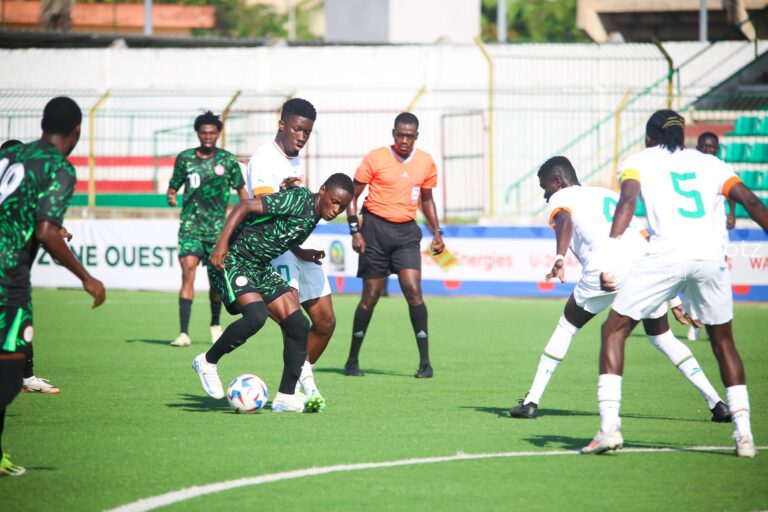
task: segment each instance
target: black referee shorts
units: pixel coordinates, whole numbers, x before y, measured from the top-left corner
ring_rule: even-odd
[[[364,238],[366,246],[365,253],[359,255],[358,271],[357,276],[363,278],[380,278],[395,274],[404,269],[413,269],[421,271],[421,263],[420,244],[422,237],[421,230],[415,221],[411,221],[400,223],[391,222],[364,210],[361,232]]]

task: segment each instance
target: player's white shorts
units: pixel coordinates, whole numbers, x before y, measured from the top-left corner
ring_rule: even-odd
[[[581,279],[577,284],[573,291],[574,300],[579,307],[591,313],[596,315],[603,311],[613,303],[616,293],[614,292],[606,292],[600,288],[600,271],[583,272]]]
[[[288,251],[270,262],[276,271],[286,280],[291,287],[299,291],[299,302],[302,303],[308,300],[319,298],[331,294],[330,285],[323,266],[312,262],[304,261],[297,258],[292,252]]]
[[[660,307],[666,307],[666,301],[681,293],[685,294],[685,310],[695,318],[708,325],[719,325],[730,321],[733,316],[733,304],[730,275],[724,261],[692,260],[673,262],[649,255],[643,260],[637,263],[635,268],[620,288],[613,305],[615,311],[636,320],[644,318],[655,318],[654,313]]]

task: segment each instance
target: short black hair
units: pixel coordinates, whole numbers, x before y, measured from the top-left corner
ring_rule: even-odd
[[[710,138],[713,139],[716,144],[719,144],[719,139],[717,135],[715,133],[711,132],[705,132],[701,134],[700,134],[696,142],[700,145],[704,139]]]
[[[548,179],[552,177],[558,177],[563,181],[571,185],[578,185],[579,183],[577,175],[575,170],[569,159],[563,156],[555,156],[544,162],[539,169],[537,175],[540,178]]]
[[[330,176],[323,184],[326,190],[333,188],[339,188],[348,192],[350,196],[354,196],[354,188],[352,180],[349,176],[343,173],[335,173]]]
[[[56,134],[65,136],[69,136],[82,121],[82,113],[79,107],[75,101],[68,97],[61,96],[53,98],[45,105],[41,124],[43,132],[50,134]]]
[[[398,124],[415,124],[417,131],[419,126],[419,121],[417,117],[413,114],[409,112],[402,112],[396,116],[393,127],[396,128]]]
[[[4,142],[0,146],[0,150],[4,150],[15,146],[20,145],[23,143],[21,141],[13,139],[11,139]]]
[[[656,112],[650,117],[646,125],[646,135],[653,142],[665,148],[670,152],[685,148],[684,137],[685,120],[681,115],[672,110],[664,109]]]
[[[285,122],[292,116],[303,117],[315,121],[317,116],[315,107],[307,100],[300,98],[292,98],[284,103],[281,110],[281,120]]]
[[[206,111],[205,113],[198,116],[195,120],[194,124],[194,128],[195,132],[199,132],[202,125],[215,125],[220,132],[223,125],[221,120],[219,116],[215,115],[212,111]]]

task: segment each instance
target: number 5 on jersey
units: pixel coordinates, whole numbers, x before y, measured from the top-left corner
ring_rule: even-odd
[[[681,185],[687,185],[683,182],[696,179],[696,172],[682,173],[676,173],[672,172],[670,175],[675,192],[688,200],[693,200],[693,210],[682,208],[677,208],[680,215],[686,218],[690,218],[694,219],[703,217],[705,213],[702,197],[698,190],[684,190]]]

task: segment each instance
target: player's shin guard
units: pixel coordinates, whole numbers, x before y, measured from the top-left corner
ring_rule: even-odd
[[[420,358],[420,367],[429,364],[429,349],[428,326],[428,313],[426,305],[423,303],[416,306],[409,305],[409,314],[417,344]]]
[[[222,302],[220,301],[210,301],[211,320],[210,325],[212,326],[216,325],[220,325],[220,315],[222,306]]]
[[[190,299],[179,298],[179,309],[180,331],[182,333],[188,333],[191,313],[191,309],[193,301]]]
[[[619,413],[620,409],[622,376],[610,374],[600,374],[598,382],[598,401],[601,420],[601,432],[608,432],[620,430],[621,425]]]
[[[302,367],[306,359],[307,351],[307,340],[309,332],[309,323],[300,310],[297,310],[282,321],[280,326],[283,333],[284,349],[283,353],[284,367],[279,389],[280,393],[294,395],[296,384],[300,376]]]
[[[714,407],[721,399],[701,368],[698,362],[691,352],[689,348],[675,337],[671,330],[669,330],[657,336],[648,335],[647,337],[651,344],[666,355],[669,360],[675,365],[683,376],[691,382],[705,399],[710,409]]]
[[[579,329],[568,322],[563,314],[559,320],[556,328],[545,347],[539,363],[535,377],[530,389],[524,400],[524,403],[532,402],[539,404],[542,396],[552,376],[560,363],[564,358],[573,339]]]
[[[750,406],[748,393],[746,385],[737,385],[726,388],[726,394],[730,411],[732,415],[732,421],[734,425],[734,432],[741,436],[745,436],[752,437],[750,417]]]
[[[353,320],[353,330],[348,361],[354,362],[358,362],[359,352],[369,325],[373,311],[368,309],[365,309],[358,303]]]
[[[246,342],[248,338],[252,336],[261,329],[266,322],[268,315],[267,307],[263,301],[256,301],[248,304],[242,307],[242,317],[231,324],[225,329],[222,335],[210,349],[206,354],[206,361],[212,364],[217,364],[220,358],[224,355],[234,350]]]

